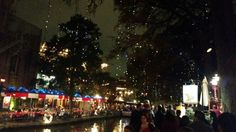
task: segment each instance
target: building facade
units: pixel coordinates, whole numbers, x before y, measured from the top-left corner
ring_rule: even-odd
[[[1,20],[0,31],[0,78],[5,80],[4,85],[5,87],[9,85],[19,86],[23,86],[28,87],[33,86],[34,79],[36,78],[37,67],[39,59],[38,58],[38,54],[40,45],[41,35],[41,29],[13,15],[7,11],[10,8],[6,8],[5,9],[6,5],[1,5],[3,2],[1,1],[0,6],[2,11],[3,9],[5,13],[0,15]]]

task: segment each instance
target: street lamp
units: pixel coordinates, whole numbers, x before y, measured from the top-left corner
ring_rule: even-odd
[[[219,83],[220,77],[219,78],[218,74],[214,74],[216,75],[212,78],[211,82],[213,91],[213,96],[215,101],[218,102],[219,92],[218,81]]]
[[[220,79],[221,78],[217,75],[219,74],[214,74],[216,75],[212,78],[211,83],[211,84],[215,86],[219,84],[218,83]]]
[[[2,78],[0,80],[1,83],[4,83],[6,80]]]
[[[107,68],[109,65],[106,63],[102,63],[101,65],[101,69]]]
[[[207,51],[207,53],[210,53],[213,49],[212,48],[208,48]]]
[[[4,87],[3,84],[6,80],[3,78],[1,78],[0,81],[0,93],[2,91]]]

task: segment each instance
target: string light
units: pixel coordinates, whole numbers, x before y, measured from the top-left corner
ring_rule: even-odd
[[[47,48],[46,38],[47,40],[48,30],[48,26],[51,12],[52,4],[51,5],[51,0],[48,0],[48,9],[47,16],[45,21],[44,32],[43,37],[44,35],[43,39],[43,43],[40,44],[40,49],[39,54],[41,57],[45,57],[45,51],[46,53],[48,46]]]

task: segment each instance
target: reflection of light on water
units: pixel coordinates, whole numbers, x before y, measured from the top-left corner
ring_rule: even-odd
[[[122,129],[123,131],[122,126],[122,120],[120,120],[119,123],[119,132],[121,132]]]
[[[43,129],[43,132],[51,132],[51,129]]]
[[[123,122],[123,120],[119,120],[119,122],[115,128],[114,128],[113,132],[123,132],[125,126],[129,124],[127,122]]]
[[[48,124],[52,122],[53,116],[49,114],[44,114],[43,121],[45,124]]]
[[[99,126],[95,123],[94,122],[92,129],[91,127],[91,132],[99,132],[98,129]]]

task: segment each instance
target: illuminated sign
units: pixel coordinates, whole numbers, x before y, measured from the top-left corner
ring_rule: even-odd
[[[48,76],[44,74],[38,73],[36,79],[39,81],[36,83],[36,87],[37,89],[42,88],[48,88],[48,87],[51,81],[52,82],[55,80],[55,76]],[[41,82],[42,81],[44,82]]]
[[[183,103],[190,104],[197,104],[198,102],[198,86],[196,85],[183,85]]]
[[[11,97],[9,96],[7,96],[3,98],[3,104],[2,108],[9,108],[10,106]]]

